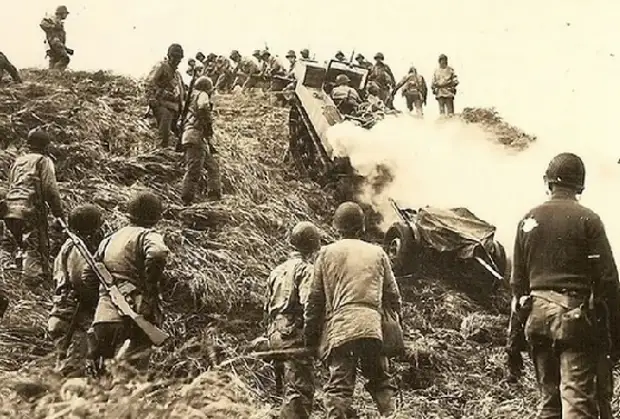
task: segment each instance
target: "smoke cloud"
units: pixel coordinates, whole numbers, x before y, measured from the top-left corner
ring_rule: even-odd
[[[522,152],[500,144],[494,134],[477,124],[468,124],[458,118],[446,120],[418,119],[406,114],[385,118],[368,131],[349,122],[334,126],[328,132],[328,138],[338,156],[349,156],[353,167],[373,183],[380,177],[385,178],[381,167],[388,168],[393,178],[379,193],[370,185],[360,192],[359,200],[370,205],[385,218],[381,227],[384,231],[398,219],[387,198],[392,198],[402,205],[414,208],[429,206],[448,208],[466,207],[480,218],[496,226],[496,238],[504,244],[508,252],[512,252],[517,223],[530,208],[544,201],[547,197],[542,177],[549,161],[555,154],[566,151],[574,152],[583,158],[587,169],[586,188],[581,202],[600,214],[606,225],[612,245],[620,243],[620,227],[610,204],[609,195],[620,182],[618,157],[584,144],[564,139],[557,141],[540,138]]]

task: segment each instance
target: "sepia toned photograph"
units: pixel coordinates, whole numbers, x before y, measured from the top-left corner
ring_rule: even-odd
[[[609,0],[442,1],[284,0],[205,2],[194,0],[25,0],[3,4],[0,43],[0,417],[18,419],[376,419],[610,419],[620,417],[620,281],[615,256],[620,247],[620,139],[618,135],[620,4]]]

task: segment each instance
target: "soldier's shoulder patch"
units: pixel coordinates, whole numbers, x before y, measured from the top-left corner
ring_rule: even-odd
[[[539,225],[537,221],[537,220],[530,216],[529,217],[523,220],[522,223],[522,230],[525,234],[530,232]]]

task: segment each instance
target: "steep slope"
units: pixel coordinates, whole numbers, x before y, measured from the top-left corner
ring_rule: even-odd
[[[155,149],[155,136],[142,115],[145,109],[138,82],[102,73],[67,73],[57,77],[35,70],[25,72],[25,85],[0,89],[0,177],[6,181],[11,163],[31,126],[47,123],[58,139],[52,150],[67,208],[90,201],[104,209],[109,230],[124,224],[123,208],[131,191],[145,186],[155,189],[166,202],[165,220],[160,225],[172,253],[165,296],[167,317],[165,328],[175,337],[169,346],[157,352],[152,375],[145,378],[117,365],[120,378],[109,383],[59,379],[50,370],[50,345],[44,334],[51,297],[51,283],[34,290],[25,287],[9,266],[11,243],[5,239],[0,257],[0,285],[14,301],[0,327],[0,372],[0,414],[15,417],[66,417],[71,413],[78,417],[163,417],[166,412],[171,418],[192,417],[266,417],[275,401],[271,366],[258,361],[241,362],[221,371],[209,368],[208,344],[217,344],[226,356],[234,356],[247,341],[261,334],[262,296],[268,271],[287,256],[287,233],[298,220],[311,219],[325,231],[325,243],[334,239],[330,224],[335,203],[327,192],[310,182],[297,179],[296,171],[283,163],[287,145],[287,109],[273,106],[269,96],[225,96],[216,98],[216,145],[221,162],[225,199],[220,203],[200,203],[188,209],[180,205],[179,191],[183,172],[180,154]],[[402,417],[447,418],[532,418],[536,398],[531,371],[522,384],[512,388],[506,383],[502,348],[507,318],[506,294],[478,295],[471,293],[471,279],[449,273],[441,278],[404,279],[401,284],[406,303],[406,326],[409,344],[406,362],[396,362]],[[504,123],[490,110],[469,109],[462,115],[466,121],[488,125],[502,143],[516,145],[532,140]],[[361,411],[375,418],[372,403],[359,387],[356,402]],[[53,237],[55,248],[63,237]]]

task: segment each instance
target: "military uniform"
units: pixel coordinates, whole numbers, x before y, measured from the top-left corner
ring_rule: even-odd
[[[312,279],[313,267],[311,260],[298,252],[294,252],[288,260],[274,269],[268,280],[268,287],[265,308],[267,324],[267,335],[271,349],[280,349],[294,347],[301,347],[303,343],[303,313]],[[291,359],[283,362],[284,372],[284,400],[280,417],[284,419],[308,419],[311,415],[315,387],[314,382],[313,359]]]
[[[396,91],[402,87],[402,94],[405,99],[408,110],[412,111],[415,105],[416,114],[419,116],[423,116],[423,106],[426,102],[428,92],[426,83],[423,77],[414,70],[408,74],[395,86],[394,90]]]
[[[445,68],[440,67],[436,69],[433,76],[432,89],[435,96],[439,104],[440,112],[441,115],[447,114],[450,115],[454,115],[454,100],[456,93],[456,88],[459,83],[455,72],[453,68],[447,65]]]
[[[101,261],[112,275],[116,286],[136,312],[155,325],[160,325],[163,319],[159,302],[159,288],[169,251],[161,234],[150,228],[141,227],[133,224],[120,229],[102,241],[95,256],[95,260]],[[96,338],[96,349],[90,354],[96,361],[113,358],[116,352],[126,339],[130,340],[127,356],[138,358],[137,367],[147,367],[151,342],[147,335],[128,318],[122,316],[115,307],[106,289],[102,285],[99,289],[99,299],[93,322],[93,326]],[[86,268],[84,274],[86,284],[99,283],[91,268]]]
[[[213,87],[209,78],[201,77],[196,83],[195,89],[192,93],[182,139],[182,144],[184,149],[187,170],[183,181],[182,199],[187,206],[193,201],[201,177],[202,168],[206,166],[207,176],[207,186],[208,196],[219,199],[221,195],[219,164],[214,154],[214,149],[211,143],[213,135],[212,103],[209,96],[213,91]],[[204,87],[200,85],[204,83],[208,85]]]
[[[236,79],[233,86],[241,86],[245,90],[255,87],[259,80],[259,76],[261,71],[258,65],[251,59],[247,57],[241,57],[237,63],[236,75]]]
[[[174,123],[180,115],[186,95],[185,89],[182,78],[176,67],[171,64],[167,58],[153,68],[147,78],[146,83],[146,93],[148,102],[158,123],[159,134],[162,146],[166,148],[169,144],[170,133]]]
[[[56,180],[54,164],[50,158],[38,152],[33,151],[21,156],[16,159],[11,168],[9,176],[9,189],[5,197],[6,211],[4,218],[7,227],[17,242],[18,248],[17,260],[22,263],[22,274],[25,279],[34,283],[50,279],[47,208],[46,203],[50,206],[52,213],[55,217],[63,217],[63,213],[60,195]]]
[[[596,377],[601,355],[607,353],[598,331],[596,320],[582,310],[588,303],[593,286],[610,309],[610,318],[612,341],[617,342],[617,315],[620,291],[616,266],[603,224],[598,215],[591,210],[579,204],[574,195],[561,189],[553,191],[550,200],[528,212],[519,224],[515,241],[511,287],[516,298],[529,294],[533,296],[531,312],[525,325],[525,335],[530,347],[542,398],[537,418],[598,418]],[[577,314],[586,315],[594,325],[578,318]]]
[[[46,34],[46,41],[48,46],[47,55],[49,59],[49,69],[65,70],[70,62],[70,50],[67,49],[66,44],[66,33],[63,20],[58,14],[51,16],[47,16],[41,21],[40,26]]]
[[[215,64],[214,76],[215,79],[214,84],[215,90],[220,92],[229,91],[233,80],[233,73],[232,66],[229,60],[224,56],[219,55],[217,58]]]
[[[341,85],[334,87],[330,94],[331,97],[335,104],[338,108],[343,114],[352,114],[360,103],[361,103],[361,99],[357,91],[351,87],[346,85]]]
[[[396,83],[395,79],[390,67],[386,64],[379,60],[372,68],[369,73],[368,78],[368,82],[374,82],[378,85],[379,89],[379,96],[384,103],[388,104],[390,97],[390,93],[393,87]]]
[[[319,252],[315,265],[314,277],[305,311],[305,341],[308,346],[317,347],[320,358],[328,364],[329,376],[325,389],[326,418],[345,418],[351,409],[357,366],[360,362],[362,373],[368,380],[366,388],[375,400],[381,414],[393,413],[392,397],[396,389],[388,370],[388,360],[383,354],[382,314],[384,309],[390,308],[400,315],[402,300],[387,255],[380,247],[355,239],[343,239],[325,247]]]
[[[22,81],[18,71],[15,67],[1,51],[0,54],[0,81],[1,83],[5,70],[15,82],[21,83]]]

